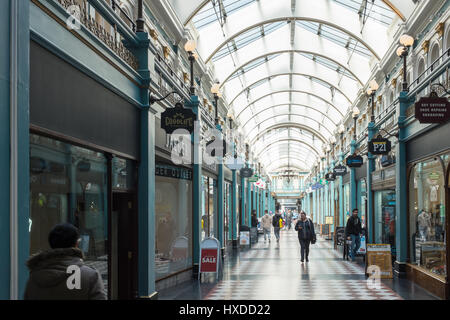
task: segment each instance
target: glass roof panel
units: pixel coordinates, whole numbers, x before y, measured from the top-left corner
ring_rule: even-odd
[[[371,57],[372,55],[369,49],[355,39],[354,39],[347,34],[337,29],[327,25],[320,24],[315,22],[307,21],[296,21],[296,24],[304,29],[317,34],[345,48],[347,48],[365,57]]]
[[[332,0],[337,3],[355,12],[359,12],[367,18],[387,26],[390,26],[392,22],[396,15],[392,10],[381,1],[372,1],[374,2],[366,1],[367,5],[366,8],[362,7],[363,0],[355,1],[357,0]]]
[[[200,29],[208,25],[217,21],[220,10],[219,7],[222,9],[226,16],[228,16],[257,0],[217,0],[215,1],[211,1],[200,11],[196,14],[192,20],[196,28]],[[223,8],[222,6],[220,3],[223,3]],[[212,4],[215,3],[215,6]]]
[[[260,39],[278,29],[283,26],[288,22],[285,21],[276,22],[263,25],[264,26],[254,28],[234,38],[232,42],[229,42],[222,48],[213,56],[212,61],[215,62],[228,55],[233,52],[235,52],[249,44],[255,41]]]

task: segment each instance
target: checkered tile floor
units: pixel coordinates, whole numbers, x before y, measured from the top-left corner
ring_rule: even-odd
[[[301,263],[299,245],[296,231],[281,231],[281,239],[278,244],[273,237],[271,242],[264,242],[262,237],[252,249],[246,251],[242,251],[236,261],[225,263],[223,279],[216,284],[203,299],[216,300],[247,300],[251,299],[274,300],[372,300],[376,299],[391,300],[402,300],[400,296],[381,282],[377,286],[369,287],[362,267],[352,262],[343,260],[341,254],[332,248],[332,242],[318,238],[318,242],[310,247],[309,263]]]

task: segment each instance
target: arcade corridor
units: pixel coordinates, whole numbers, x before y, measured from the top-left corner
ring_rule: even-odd
[[[261,235],[258,242],[253,248],[241,250],[237,255],[230,251],[225,263],[223,275],[217,282],[214,276],[207,275],[200,284],[195,280],[190,281],[171,289],[160,290],[159,300],[168,300],[271,300],[373,300],[377,299],[388,300],[414,299],[419,300],[432,300],[439,299],[407,279],[382,280],[380,287],[376,289],[368,289],[361,256],[355,264],[350,261],[344,261],[341,254],[331,248],[332,242],[320,238],[317,243],[311,246],[309,263],[301,263],[297,233],[293,230],[281,231],[280,243],[277,243],[272,234],[272,241],[264,243]]]
[[[173,299],[218,300],[271,299],[275,300],[428,299],[450,300],[450,65],[450,0],[0,0],[0,140],[0,300],[31,300],[43,297],[91,300],[169,300]],[[311,245],[310,262],[301,264],[296,230],[281,231],[281,242],[273,241],[274,233],[300,218],[299,233],[303,246]],[[368,289],[365,267],[383,276],[380,289]],[[41,280],[52,289],[40,285],[39,273],[48,266],[59,281]],[[225,252],[223,274],[218,282],[213,278],[219,256]],[[359,255],[356,262],[343,260],[344,247]],[[89,283],[89,290],[71,291],[78,282]],[[87,273],[81,276],[72,262],[75,258]],[[263,243],[263,233],[272,232],[272,243]],[[259,242],[250,249],[246,248],[259,232]],[[75,285],[62,281],[74,276]],[[200,273],[206,279],[200,284],[196,281]]]

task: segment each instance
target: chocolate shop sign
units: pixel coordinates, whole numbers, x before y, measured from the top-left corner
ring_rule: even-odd
[[[434,96],[428,97],[422,97],[415,105],[415,118],[421,123],[443,123],[447,121],[450,117],[450,110],[449,103],[447,98],[441,98]]]
[[[184,129],[191,133],[194,131],[194,123],[197,118],[196,114],[190,109],[184,108],[181,103],[177,103],[174,108],[169,108],[164,111],[161,115],[161,128],[165,130],[167,134],[172,134],[175,130],[180,129]]]

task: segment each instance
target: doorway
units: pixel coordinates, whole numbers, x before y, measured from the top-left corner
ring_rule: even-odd
[[[112,225],[112,273],[113,285],[111,293],[112,299],[127,300],[137,298],[137,245],[138,241],[137,232],[137,212],[136,197],[134,193],[113,192],[112,201],[112,217],[111,221]]]

